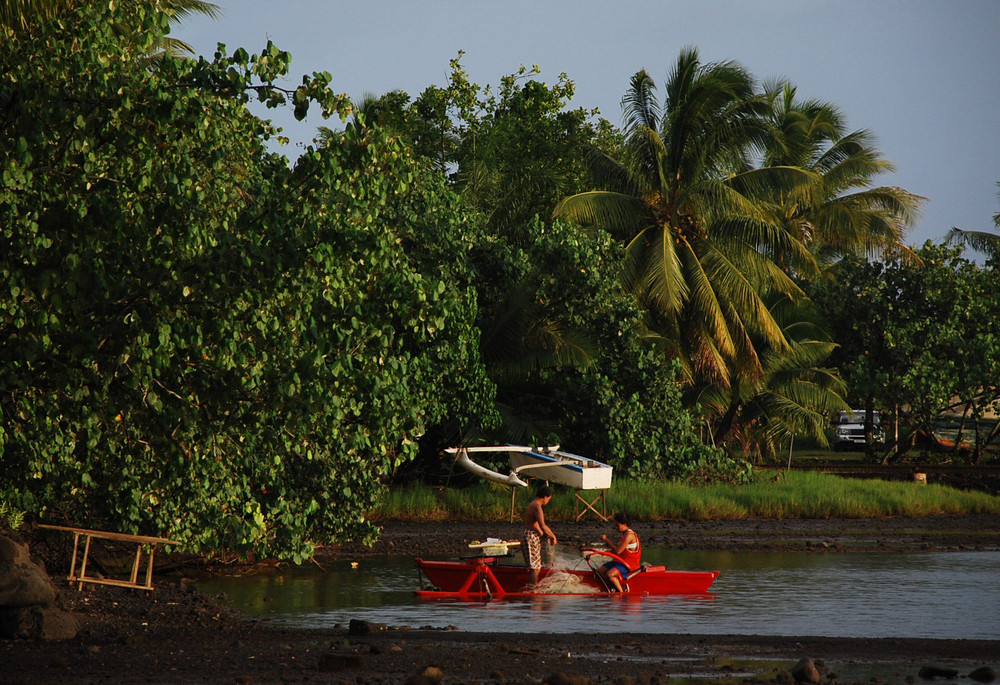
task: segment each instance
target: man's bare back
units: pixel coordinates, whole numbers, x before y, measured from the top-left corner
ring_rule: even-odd
[[[524,530],[535,530],[539,535],[547,539],[550,544],[555,545],[557,541],[555,534],[548,526],[545,521],[543,506],[551,500],[551,495],[541,497],[537,497],[527,506],[524,516]]]

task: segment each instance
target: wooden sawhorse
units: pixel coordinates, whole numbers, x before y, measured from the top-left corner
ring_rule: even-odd
[[[39,524],[39,528],[64,531],[74,533],[74,546],[70,570],[67,580],[78,583],[78,590],[82,590],[83,582],[117,586],[138,589],[153,590],[152,575],[154,556],[157,545],[177,545],[181,543],[164,538],[102,531],[53,525]],[[130,580],[87,577],[86,571],[92,538],[106,539],[137,544]],[[144,545],[149,547],[144,583],[140,584],[138,579],[142,549]],[[79,573],[76,572],[80,536],[86,537]]]
[[[606,508],[606,494],[607,490],[600,490],[598,495],[589,501],[576,490],[575,492],[574,511],[577,522],[589,511],[593,512],[597,516],[603,521],[607,521]],[[601,505],[601,512],[594,507],[599,501]],[[584,507],[582,511],[579,510],[579,505],[582,501]]]

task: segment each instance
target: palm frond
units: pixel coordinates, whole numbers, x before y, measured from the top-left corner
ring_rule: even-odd
[[[623,280],[625,287],[637,295],[647,306],[652,307],[660,314],[669,317],[677,316],[689,295],[689,284],[683,273],[680,259],[677,252],[679,248],[672,233],[663,225],[651,222],[626,245],[626,259],[623,265]]]
[[[603,190],[636,196],[642,193],[639,186],[625,165],[602,150],[593,147],[586,149],[585,156],[589,172],[596,187]]]
[[[585,228],[596,227],[607,231],[612,235],[620,239],[624,236],[631,237],[638,222],[649,222],[649,210],[640,199],[628,194],[605,191],[590,191],[570,196],[559,202],[553,212],[553,217],[566,219],[574,222]]]
[[[656,95],[656,84],[644,68],[632,76],[629,87],[622,99],[623,119],[623,127],[627,136],[637,128],[641,127],[656,130],[660,123],[661,111]]]
[[[171,19],[172,21],[183,20],[196,15],[206,16],[214,20],[221,18],[223,9],[219,6],[203,0],[158,0],[157,4]]]
[[[756,336],[762,336],[770,347],[784,351],[789,347],[781,326],[772,313],[760,292],[767,292],[771,289],[761,285],[767,279],[785,289],[778,291],[788,294],[796,294],[800,292],[796,284],[768,260],[763,258],[753,259],[749,257],[749,250],[734,258],[734,253],[714,249],[714,244],[707,249],[701,260],[706,272],[720,294],[720,299],[728,302],[736,318],[732,323]]]
[[[952,227],[947,236],[947,243],[964,245],[993,257],[1000,257],[1000,234],[972,230],[968,231]]]
[[[791,196],[803,202],[811,202],[817,197],[822,179],[818,174],[804,168],[792,166],[771,166],[755,168],[730,176],[725,184],[749,200],[749,203],[743,206],[743,211],[752,211],[753,204],[763,198],[779,196]]]

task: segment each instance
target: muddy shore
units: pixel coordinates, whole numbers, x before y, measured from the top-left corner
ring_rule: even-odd
[[[191,579],[201,574],[233,572],[233,567],[207,567],[179,557],[165,557],[157,563],[156,589],[152,594],[89,584],[81,592],[60,581],[64,602],[77,613],[83,626],[78,638],[60,642],[0,641],[0,683],[109,683],[355,683],[792,683],[791,670],[801,658],[811,658],[820,668],[822,683],[923,683],[919,672],[929,666],[953,668],[957,675],[935,681],[974,684],[968,675],[983,667],[1000,672],[1000,641],[644,634],[476,634],[437,628],[416,630],[360,624],[320,630],[289,629],[242,616],[193,589]],[[1000,516],[943,516],[912,519],[664,522],[643,525],[644,544],[689,549],[749,551],[808,550],[817,553],[849,553],[857,551],[925,551],[1000,550]],[[469,540],[517,536],[516,524],[384,522],[381,541],[371,550],[347,545],[323,550],[317,561],[381,554],[456,555]],[[607,527],[591,522],[556,522],[561,545],[582,545],[595,541]],[[55,544],[39,541],[54,579],[63,573]],[[253,571],[279,573],[280,567],[264,561]]]

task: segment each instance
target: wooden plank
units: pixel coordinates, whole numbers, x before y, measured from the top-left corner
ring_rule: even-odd
[[[157,544],[170,544],[177,545],[181,543],[160,537],[137,535],[72,527],[41,524],[37,527],[72,533],[74,537],[74,547],[68,581],[78,583],[78,590],[82,590],[83,582],[139,589],[152,590],[153,562]],[[113,540],[121,542],[133,543],[137,545],[129,580],[86,577],[86,570],[92,538]],[[145,576],[145,584],[139,584],[138,579],[143,545],[149,547],[147,566]],[[78,575],[76,571],[80,535],[86,538]]]
[[[133,589],[152,590],[154,586],[148,585],[134,584],[127,580],[104,578],[97,578],[90,577],[86,578],[82,578],[70,579],[75,581],[113,586],[124,587]]]
[[[46,529],[57,530],[82,534],[98,538],[129,542],[136,542],[146,544],[165,544],[178,545],[182,543],[165,538],[153,536],[137,535],[72,527],[51,525],[47,524],[38,524],[37,527]]]

